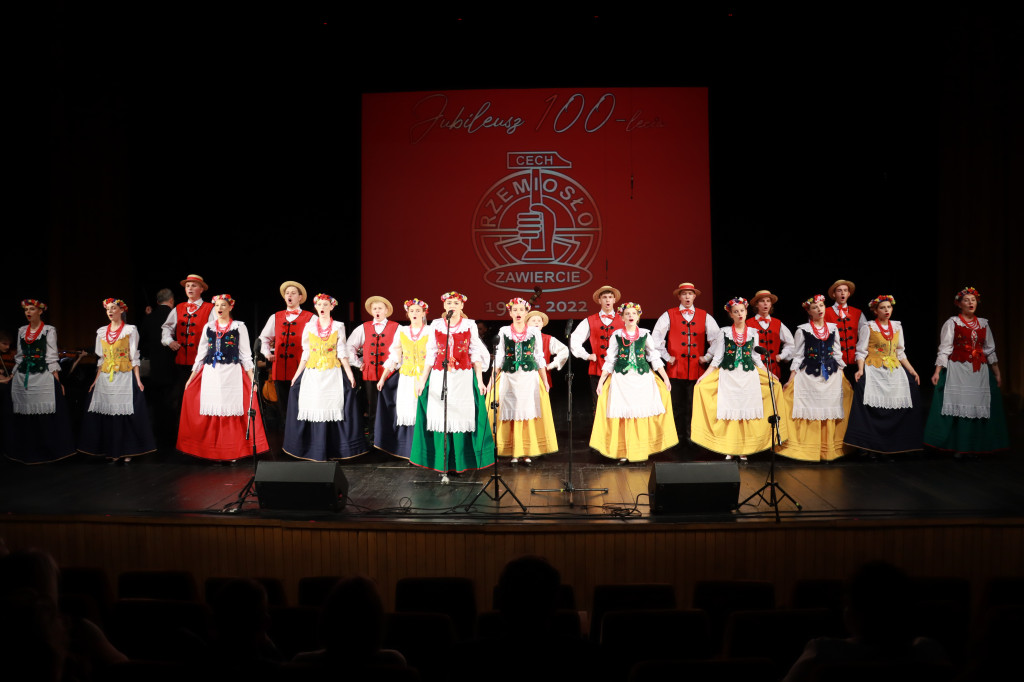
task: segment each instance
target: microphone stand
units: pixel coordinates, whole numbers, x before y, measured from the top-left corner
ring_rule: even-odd
[[[572,368],[572,362],[571,355],[567,365],[566,379],[568,388],[567,405],[567,418],[569,451],[568,470],[567,477],[560,488],[544,489],[537,488],[531,489],[531,493],[546,492],[559,492],[568,493],[569,507],[574,508],[573,492],[600,492],[608,494],[609,488],[576,488],[573,483],[574,444],[573,439],[573,390],[572,392],[574,374]],[[570,342],[570,337],[572,329],[572,319],[567,321],[565,333],[567,346]]]
[[[498,349],[501,334],[499,330],[499,338],[495,340],[491,369],[492,377],[490,382],[491,386],[489,405],[492,411],[492,438],[494,443],[495,461],[493,472],[490,476],[488,481],[465,507],[467,513],[481,495],[485,495],[493,501],[498,502],[507,494],[515,500],[524,514],[528,513],[527,509],[499,474],[499,462],[497,437],[498,415],[499,402],[497,398],[498,368]],[[494,493],[489,492],[487,487],[494,483]],[[499,484],[503,487],[505,491],[500,491]]]
[[[449,484],[448,469],[448,452],[449,448],[448,437],[448,423],[447,418],[448,396],[448,374],[449,358],[450,336],[450,321],[453,311],[449,310],[446,315],[445,319],[446,327],[446,336],[444,354],[444,358],[442,362],[442,382],[441,397],[443,404],[443,470],[440,482],[443,486]]]
[[[257,388],[259,384],[259,367],[255,359],[260,346],[260,340],[257,335],[253,340],[252,356],[254,360],[253,365],[253,378],[251,382],[247,414],[247,426],[245,440],[249,441],[251,433],[252,453],[252,473],[235,500],[224,507],[221,512],[230,513],[238,513],[242,507],[250,496],[257,496],[255,485],[258,464],[256,427],[255,420],[257,412],[254,406],[259,397]]]
[[[753,350],[757,352],[766,351],[761,354],[767,358],[766,368],[769,380],[769,389],[773,414],[768,418],[772,431],[772,441],[769,471],[765,484],[745,499],[736,505],[737,510],[755,497],[766,503],[775,510],[775,521],[780,524],[779,502],[788,498],[796,507],[799,512],[803,506],[785,491],[775,478],[776,451],[778,446],[781,446],[780,418],[778,412],[774,387],[775,376],[772,370],[773,361],[771,355],[764,348],[757,346]],[[764,494],[766,490],[770,491],[767,499]]]

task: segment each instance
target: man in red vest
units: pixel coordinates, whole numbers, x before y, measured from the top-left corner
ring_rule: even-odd
[[[615,311],[615,304],[622,297],[618,289],[605,285],[596,290],[593,295],[594,301],[600,304],[601,310],[580,322],[570,337],[570,348],[573,356],[589,362],[588,372],[594,409],[596,409],[597,397],[596,388],[601,376],[610,337],[615,330],[623,328],[624,324],[622,319]],[[583,345],[588,340],[590,344],[589,352]]]
[[[777,377],[781,377],[781,368],[780,363],[791,358],[794,342],[794,337],[788,328],[776,317],[772,316],[778,297],[767,290],[759,290],[750,300],[751,306],[757,313],[746,320],[746,324],[753,327],[759,334],[759,345],[769,352],[760,356],[767,367],[770,363],[771,370]]]
[[[180,399],[194,363],[200,339],[210,321],[214,316],[213,304],[202,300],[202,294],[209,288],[202,277],[196,274],[190,274],[179,283],[184,288],[187,300],[178,304],[170,311],[161,328],[161,343],[175,352],[175,394]]]
[[[848,305],[848,301],[855,291],[855,284],[849,280],[839,279],[828,290],[829,296],[834,299],[835,303],[825,311],[825,321],[833,323],[837,325],[840,344],[843,355],[843,359],[847,364],[844,372],[851,383],[855,384],[854,376],[857,370],[856,355],[857,344],[859,336],[869,334],[868,321],[862,311]]]
[[[679,305],[668,310],[659,317],[651,334],[652,341],[666,364],[665,370],[670,379],[673,414],[680,443],[685,444],[689,442],[694,386],[713,356],[713,345],[719,340],[720,330],[713,317],[703,310],[694,308],[694,301],[701,293],[691,282],[679,283],[673,294],[679,301]]]
[[[313,313],[299,308],[307,299],[307,292],[299,282],[289,280],[280,284],[279,291],[286,304],[286,309],[270,316],[259,336],[263,355],[272,363],[270,379],[274,381],[277,397],[276,409],[282,429],[286,416],[291,382],[302,357],[302,334],[306,325],[313,317]]]
[[[347,342],[349,364],[356,368],[361,368],[367,402],[367,424],[370,434],[374,434],[378,392],[377,385],[380,379],[385,373],[384,365],[389,356],[389,350],[399,329],[399,324],[388,319],[393,312],[392,304],[383,296],[371,296],[364,303],[365,310],[371,315],[373,319],[355,328],[349,336]]]

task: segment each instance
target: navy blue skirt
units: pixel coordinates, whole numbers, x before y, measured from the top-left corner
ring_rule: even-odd
[[[399,372],[393,372],[386,381],[383,388],[378,395],[376,418],[374,429],[374,443],[375,447],[393,456],[408,460],[411,452],[414,426],[410,425],[402,426],[397,425],[397,390],[400,377]]]
[[[150,453],[156,451],[156,444],[150,424],[147,406],[142,392],[133,377],[132,382],[132,398],[134,415],[108,415],[87,411],[83,415],[78,451],[90,455],[118,459]],[[90,406],[95,394],[93,392],[90,396]]]
[[[5,455],[10,459],[25,464],[39,464],[57,461],[77,454],[72,433],[69,409],[58,380],[53,378],[56,402],[55,412],[50,414],[26,415],[14,414],[10,390],[3,392],[4,430]],[[19,380],[17,376],[12,380]]]
[[[854,397],[848,426],[844,439],[844,443],[867,451],[888,454],[923,450],[924,412],[919,387],[906,369],[901,368],[907,375],[912,403],[912,407],[900,409],[887,409],[863,405],[866,376],[862,376],[856,383],[854,390]]]
[[[322,461],[352,458],[364,454],[369,450],[363,427],[363,415],[355,392],[345,376],[343,380],[343,421],[321,422],[302,421],[298,419],[298,404],[303,374],[298,379],[289,392],[285,429],[282,449],[287,454],[298,459],[317,461]]]

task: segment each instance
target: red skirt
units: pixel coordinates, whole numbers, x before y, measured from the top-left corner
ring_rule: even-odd
[[[200,414],[200,390],[203,374],[200,373],[184,392],[176,448],[183,453],[205,459],[219,461],[230,461],[253,456],[252,439],[246,440],[247,415],[215,417]],[[254,422],[257,453],[269,452],[269,446],[266,436],[258,398],[253,403],[256,413]],[[243,393],[247,405],[251,382],[246,374],[239,371],[243,385]]]

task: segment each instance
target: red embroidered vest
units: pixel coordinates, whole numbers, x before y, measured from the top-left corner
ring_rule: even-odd
[[[973,332],[968,328],[961,325],[954,325],[953,350],[949,357],[950,361],[958,362],[971,363],[974,372],[978,372],[981,366],[987,362],[986,356],[982,349],[985,343],[987,328],[979,328]]]
[[[599,313],[587,317],[590,333],[591,352],[597,356],[597,361],[589,363],[589,375],[601,376],[610,338],[615,330],[624,328],[624,322],[619,315],[615,314],[611,325],[603,325]]]
[[[470,356],[471,332],[468,328],[464,331],[451,333],[448,347],[450,360],[448,368],[450,371],[472,369],[473,365]],[[439,371],[443,369],[442,365],[447,334],[442,330],[435,329],[435,339],[438,351],[432,369]]]
[[[188,301],[175,305],[176,321],[174,340],[181,345],[175,356],[175,364],[190,366],[195,362],[200,336],[209,319],[213,306],[211,302],[203,302],[194,313],[188,313]]]
[[[313,313],[309,311],[300,311],[297,317],[291,322],[286,320],[287,311],[278,311],[275,315],[274,340],[274,358],[271,379],[281,381],[291,381],[294,375],[302,356],[301,336],[306,324],[313,319]]]
[[[706,353],[706,312],[696,308],[691,322],[686,322],[680,309],[676,307],[668,311],[670,326],[666,338],[666,351],[676,359],[676,363],[666,364],[665,371],[671,379],[697,380],[705,372],[697,360]]]
[[[768,329],[763,329],[756,317],[747,318],[746,325],[757,332],[759,336],[759,345],[765,348],[769,354],[761,354],[762,360],[767,368],[768,364],[769,355],[771,359],[771,369],[776,377],[780,377],[780,369],[776,358],[781,350],[781,322],[774,316],[770,318]]]
[[[856,350],[858,338],[859,321],[862,314],[860,310],[847,306],[847,319],[840,320],[833,307],[829,306],[825,311],[825,321],[836,324],[844,362],[849,365],[856,363]]]
[[[383,371],[383,365],[387,360],[390,347],[399,328],[399,323],[389,320],[385,324],[382,334],[377,334],[372,321],[364,322],[363,327],[364,340],[362,350],[363,366],[362,371],[363,380],[378,382]]]

